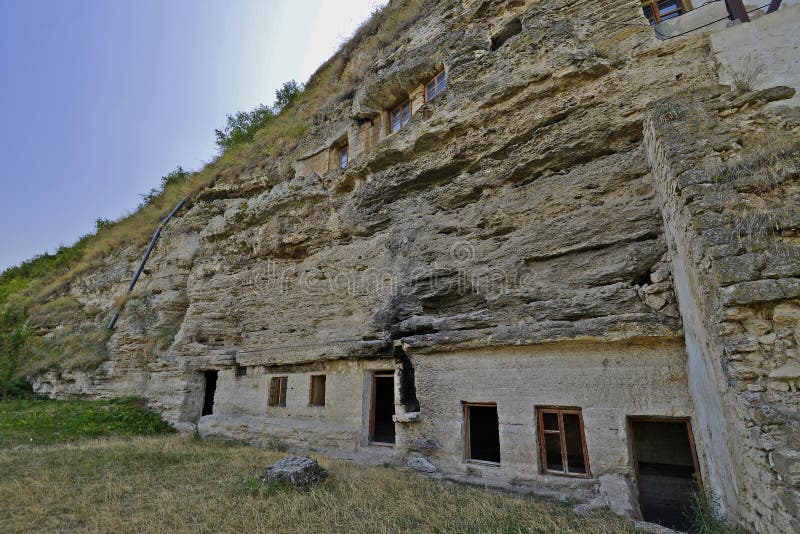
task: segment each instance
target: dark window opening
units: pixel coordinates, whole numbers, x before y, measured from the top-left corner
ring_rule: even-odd
[[[545,473],[557,474],[567,476],[586,477],[590,476],[581,410],[577,408],[538,408],[538,418],[541,466]]]
[[[349,155],[348,145],[345,145],[339,149],[339,166],[342,170],[347,168]]]
[[[500,463],[499,422],[496,404],[478,404],[464,403],[465,436],[465,456],[468,461],[473,461],[493,463]]]
[[[447,78],[444,70],[443,70],[434,77],[431,81],[426,84],[425,94],[425,98],[426,102],[431,100],[445,90]]]
[[[237,364],[235,367],[235,377],[239,378],[242,377],[247,376],[247,367],[243,366],[241,366]]]
[[[521,19],[515,18],[510,21],[498,32],[491,38],[491,50],[496,51],[501,47],[511,38],[521,33],[522,29]]]
[[[686,517],[690,508],[691,496],[697,489],[696,476],[698,472],[697,461],[688,420],[678,420],[646,418],[630,418],[630,430],[638,482],[640,507],[644,519],[680,531],[687,531],[692,526]]]
[[[326,375],[312,375],[310,383],[310,395],[309,402],[310,406],[325,406],[326,380]]]
[[[204,398],[201,416],[211,415],[213,412],[215,397],[216,384],[217,384],[218,371],[203,371],[205,387],[204,385]]]
[[[395,424],[392,418],[395,414],[394,397],[394,373],[376,372],[372,376],[370,441],[374,443],[383,444],[395,444]]]
[[[391,112],[390,133],[396,132],[408,123],[411,117],[411,100],[406,100],[398,106]]]
[[[284,376],[282,377],[271,377],[269,390],[268,401],[269,406],[282,407],[286,407],[286,393],[288,378]]]
[[[688,10],[683,0],[642,0],[642,9],[645,16],[652,26],[659,24],[664,21],[677,17],[687,12]]]

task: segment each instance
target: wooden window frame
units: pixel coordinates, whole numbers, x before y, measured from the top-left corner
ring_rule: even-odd
[[[686,0],[676,0],[678,6],[677,10],[661,13],[658,6],[659,0],[641,0],[641,8],[644,15],[644,7],[650,7],[654,18],[650,19],[645,13],[645,16],[652,25],[656,25],[663,22],[662,17],[664,15],[670,15],[677,12],[679,16],[688,12],[691,8]]]
[[[631,460],[633,463],[637,486],[640,480],[639,465],[634,444],[635,438],[635,433],[633,427],[633,422],[648,422],[685,423],[687,432],[698,486],[702,489],[703,483],[691,421],[691,417],[657,416],[629,416],[626,417],[626,429],[628,433],[628,447]]]
[[[545,474],[575,478],[592,478],[588,452],[585,435],[584,423],[582,415],[582,409],[578,407],[556,406],[536,406],[536,415],[538,431],[541,472]],[[566,451],[566,443],[563,419],[563,414],[574,414],[578,416],[580,429],[582,452],[584,460],[585,469],[586,473],[573,473],[569,472],[569,467]],[[561,453],[563,471],[554,471],[547,468],[545,433],[555,433],[559,434]],[[556,413],[558,417],[559,430],[544,430],[543,415],[546,413]]]
[[[394,382],[395,376],[394,371],[388,370],[384,371],[379,370],[371,372],[370,399],[369,430],[368,441],[369,445],[385,447],[394,447],[395,443],[374,441],[375,418],[376,390],[376,383],[378,378],[384,378],[391,377]]]
[[[311,375],[310,379],[309,396],[309,406],[314,407],[326,407],[326,396],[327,382],[325,374],[317,374],[315,375]],[[318,379],[322,377],[323,386],[323,390],[322,403],[318,404],[314,402],[316,390],[316,380],[314,379]]]
[[[479,460],[470,458],[471,452],[469,418],[469,407],[493,407],[497,410],[497,403],[493,402],[472,402],[462,401],[462,410],[464,425],[464,462],[474,464],[489,466],[501,466],[500,462],[494,462],[483,460]],[[498,426],[498,435],[499,433],[499,424]],[[501,455],[501,460],[502,462],[502,453]]]
[[[410,120],[412,116],[413,112],[411,99],[407,98],[398,105],[393,108],[392,109],[389,114],[389,122],[388,126],[390,135],[402,129]],[[394,126],[394,115],[399,109],[400,115],[400,119],[398,128],[395,131]],[[404,123],[402,119],[403,115],[403,110],[402,108],[408,104],[408,118]]]
[[[273,407],[286,407],[286,392],[288,388],[288,376],[274,376],[270,378],[268,397],[268,406]],[[275,389],[277,385],[277,390]]]
[[[425,84],[424,89],[424,98],[425,102],[429,102],[444,91],[447,85],[447,75],[444,69],[442,69],[430,80]],[[437,83],[437,79],[444,74],[444,86],[439,89],[439,83]],[[434,93],[431,97],[429,94],[428,87],[433,84]]]

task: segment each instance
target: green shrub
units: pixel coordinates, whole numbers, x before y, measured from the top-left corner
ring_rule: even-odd
[[[35,337],[35,333],[28,325],[24,312],[9,306],[0,309],[0,397],[4,400],[14,394],[20,387],[18,374],[24,354],[27,350]]]
[[[712,492],[704,489],[699,483],[698,488],[691,496],[690,508],[687,515],[691,525],[691,532],[698,534],[743,534],[742,531],[731,525],[719,511],[720,506],[718,497]]]
[[[251,142],[255,138],[256,132],[265,127],[284,109],[295,103],[304,90],[303,85],[292,80],[284,83],[282,87],[275,92],[275,102],[273,106],[260,105],[250,112],[239,112],[227,116],[225,127],[221,130],[215,129],[216,142],[222,152]]]
[[[159,197],[169,188],[184,184],[188,180],[190,173],[186,171],[179,165],[175,170],[166,175],[161,178],[160,185],[151,189],[148,193],[140,195],[142,200],[139,206],[140,209],[145,206],[152,203],[155,199]]]
[[[276,114],[293,104],[302,93],[304,88],[302,84],[298,84],[295,80],[291,80],[284,83],[280,89],[276,90],[275,95],[275,102],[273,108],[273,112]]]

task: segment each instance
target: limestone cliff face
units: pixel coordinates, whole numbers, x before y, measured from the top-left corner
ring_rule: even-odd
[[[767,533],[797,525],[797,332],[797,258],[774,253],[797,245],[795,170],[781,170],[780,183],[721,186],[709,183],[708,166],[743,158],[739,130],[797,137],[796,117],[763,113],[764,94],[740,101],[718,87],[706,35],[658,42],[635,0],[596,4],[584,1],[403,0],[391,3],[381,25],[344,48],[309,82],[309,91],[329,92],[301,116],[309,118],[303,136],[257,153],[235,175],[220,173],[168,226],[107,344],[109,359],[90,372],[54,369],[34,379],[38,391],[56,396],[140,395],[172,422],[189,429],[201,417],[203,370],[220,370],[221,412],[204,418],[206,430],[246,439],[284,429],[287,439],[354,451],[366,444],[364,374],[399,365],[396,377],[418,383],[417,402],[430,410],[398,419],[397,453],[438,454],[440,465],[463,471],[460,403],[476,393],[497,399],[505,461],[498,476],[558,483],[539,469],[528,411],[535,403],[584,406],[593,479],[560,484],[588,494],[613,484],[630,498],[603,501],[636,513],[626,420],[630,415],[692,418],[702,475],[741,523]],[[107,257],[101,267],[70,281],[67,296],[111,316],[143,252],[132,244]],[[307,401],[305,388],[289,389],[293,410],[269,411],[264,392],[269,375],[293,371],[305,379],[322,368],[331,374],[330,395],[337,401],[322,418]],[[776,247],[742,246],[735,228],[760,228],[775,215],[782,221]],[[390,135],[391,111],[408,99],[412,114],[407,124]],[[86,322],[42,319],[40,327],[54,332],[84,329]],[[447,89],[428,101],[425,85],[444,70]],[[737,223],[737,210],[767,206],[758,214]],[[482,361],[480,389],[465,369]],[[405,409],[408,390],[398,389],[395,405]],[[345,146],[350,159],[345,170],[338,165]],[[341,80],[335,87],[322,87],[321,78]],[[258,371],[240,377],[237,365]]]
[[[664,44],[654,39],[633,2],[612,3],[603,17],[616,23],[598,23],[584,2],[435,2],[385,49],[377,50],[353,93],[317,112],[308,132],[291,155],[276,159],[264,154],[255,171],[220,181],[198,195],[165,232],[108,345],[111,359],[90,376],[49,375],[38,386],[43,390],[92,393],[125,391],[144,395],[177,419],[181,413],[180,387],[170,381],[186,369],[226,363],[281,365],[330,358],[389,355],[393,340],[420,351],[578,339],[615,340],[680,336],[681,327],[672,292],[660,211],[653,201],[653,183],[642,147],[642,117],[648,103],[683,86],[710,84],[713,70],[703,38]],[[416,110],[409,123],[391,136],[381,132],[372,147],[360,146],[359,123],[391,108],[442,68],[447,72],[447,90]],[[108,310],[129,279],[140,251],[131,247],[109,259],[104,269],[75,281],[68,292],[82,302]],[[350,165],[345,169],[304,175],[294,162],[328,149],[343,136],[350,139]]]

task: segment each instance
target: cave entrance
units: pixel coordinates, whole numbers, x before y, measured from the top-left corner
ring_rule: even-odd
[[[376,372],[372,374],[371,403],[370,432],[369,440],[372,444],[390,446],[395,443],[395,424],[392,418],[395,413],[394,398],[394,372]]]
[[[216,388],[218,375],[218,371],[214,370],[213,371],[209,370],[203,372],[205,386],[204,387],[204,396],[201,416],[211,415],[213,412]]]
[[[687,516],[690,506],[692,493],[696,491],[699,471],[690,423],[688,419],[641,417],[633,417],[628,420],[638,483],[640,508],[644,519],[680,531],[687,531],[691,526]]]

